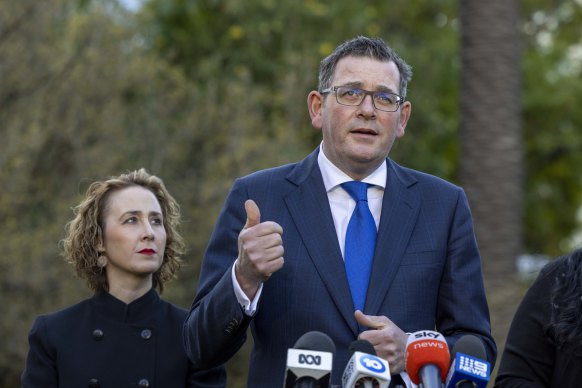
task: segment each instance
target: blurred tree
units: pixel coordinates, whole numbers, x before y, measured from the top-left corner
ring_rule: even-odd
[[[515,281],[515,261],[523,251],[523,145],[521,121],[521,48],[519,32],[519,0],[496,0],[487,2],[460,1],[461,31],[461,47],[460,140],[459,181],[466,191],[471,205],[485,273],[485,281],[489,302],[497,311],[491,318],[493,335],[502,351],[510,318],[520,297],[519,288]]]
[[[522,159],[521,102],[521,47],[519,39],[519,1],[496,0],[488,3],[460,1],[461,29],[461,56],[462,60],[460,105],[461,109],[459,177],[460,182],[466,190],[473,210],[477,234],[485,266],[494,278],[504,281],[504,277],[513,273],[515,259],[522,251],[523,164]]]
[[[582,172],[577,166],[582,165],[582,113],[579,108],[582,97],[582,2],[576,0],[553,2],[527,0],[523,6],[528,10],[523,27],[524,45],[526,53],[523,70],[524,78],[524,123],[527,177],[526,184],[525,242],[528,252],[555,256],[572,249],[573,245],[582,243],[580,238],[573,240],[573,232],[582,233],[580,213],[582,206]]]
[[[26,335],[36,315],[61,308],[88,295],[89,291],[82,282],[72,276],[72,272],[59,256],[58,242],[63,236],[64,225],[72,215],[71,209],[93,179],[112,175],[142,166],[164,178],[170,190],[179,199],[192,196],[199,197],[197,188],[201,186],[195,174],[182,175],[184,162],[176,154],[185,142],[195,144],[197,132],[193,131],[199,115],[190,108],[197,105],[198,96],[181,73],[146,51],[129,15],[113,1],[80,2],[68,0],[2,2],[0,17],[0,103],[0,184],[4,189],[0,199],[0,245],[4,248],[0,260],[0,305],[3,311],[0,326],[4,339],[0,345],[0,387],[18,387],[27,347]],[[192,296],[195,270],[189,269],[177,285],[168,287],[169,298],[187,308]],[[201,241],[187,239],[191,244],[198,243],[202,246],[208,237],[191,222],[185,225],[189,236],[200,234]],[[196,268],[199,263],[190,256],[185,258],[185,265]],[[177,286],[188,282],[188,287],[181,293]],[[191,220],[191,215],[186,211],[184,217]]]
[[[544,2],[531,1],[460,2],[462,29],[461,123],[460,128],[461,142],[459,180],[468,192],[475,218],[477,234],[483,256],[489,300],[494,309],[492,320],[495,336],[501,351],[510,320],[525,288],[516,284],[515,261],[520,254],[531,253],[555,256],[572,249],[575,242],[573,235],[581,225],[576,216],[582,204],[582,173],[574,167],[582,163],[582,157],[576,150],[582,145],[581,116],[575,108],[581,96],[582,44],[581,40],[582,4],[578,1]],[[519,18],[520,3],[524,17]],[[520,67],[521,53],[524,61]]]
[[[311,127],[306,109],[306,97],[309,91],[317,87],[317,73],[320,60],[342,41],[357,35],[382,36],[418,69],[410,88],[410,97],[420,108],[415,110],[410,128],[411,137],[427,138],[443,158],[436,160],[425,150],[426,144],[404,139],[394,152],[408,164],[451,177],[454,170],[454,137],[450,136],[455,130],[456,89],[457,47],[454,14],[455,2],[451,0],[439,1],[418,0],[401,2],[368,1],[365,5],[347,1],[328,3],[311,0],[283,0],[279,1],[249,0],[244,2],[205,0],[193,2],[177,0],[151,0],[146,3],[145,23],[150,27],[150,44],[172,63],[181,66],[206,94],[225,97],[236,84],[244,83],[248,93],[257,93],[261,98],[259,106],[254,107],[252,114],[258,114],[261,126],[244,128],[246,137],[258,134],[269,139],[282,139],[285,147],[273,154],[283,156],[282,160],[297,160],[320,141],[321,135]],[[231,129],[227,127],[227,133],[213,132],[209,141],[230,136]],[[278,161],[266,158],[256,164],[264,167],[272,165]],[[233,105],[222,104],[226,111],[234,110]],[[269,148],[277,147],[277,141],[269,141]],[[296,143],[300,144],[289,148],[289,141]],[[237,112],[245,115],[245,110],[237,108]],[[235,169],[232,176],[239,175]]]
[[[318,62],[342,41],[360,34],[383,37],[414,67],[415,75],[408,91],[414,112],[405,137],[398,142],[391,155],[397,162],[453,180],[457,178],[460,79],[458,2],[454,0],[363,1],[274,0],[150,0],[134,15],[113,0],[0,0],[0,185],[0,243],[4,249],[0,261],[0,301],[3,317],[0,327],[5,338],[0,347],[0,387],[16,387],[26,348],[26,333],[35,315],[62,307],[89,293],[58,256],[58,243],[73,206],[92,179],[143,166],[162,177],[183,208],[185,236],[190,248],[178,281],[169,285],[165,296],[186,307],[195,293],[199,262],[215,220],[233,178],[251,171],[300,159],[320,142],[320,134],[311,127],[306,108],[306,94],[317,86]],[[579,169],[582,113],[576,108],[581,96],[580,71],[581,2],[577,0],[554,2],[527,0],[523,2],[524,73],[523,123],[526,168],[525,239],[527,251],[552,253],[567,249],[582,195]],[[231,364],[230,387],[245,386],[246,352],[241,352]]]

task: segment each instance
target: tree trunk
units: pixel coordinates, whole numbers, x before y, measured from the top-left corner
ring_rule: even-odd
[[[521,51],[519,35],[519,0],[494,0],[488,1],[460,0],[461,37],[460,144],[460,159],[459,181],[467,192],[474,217],[475,227],[483,261],[485,279],[492,318],[493,333],[500,351],[504,345],[507,329],[520,297],[516,281],[515,260],[522,251],[523,159],[521,123],[521,70],[520,65]]]

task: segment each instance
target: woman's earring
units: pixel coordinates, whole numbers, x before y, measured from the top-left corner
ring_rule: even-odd
[[[104,253],[105,252],[100,252],[97,261],[97,263],[100,268],[105,268],[107,264],[107,258]]]

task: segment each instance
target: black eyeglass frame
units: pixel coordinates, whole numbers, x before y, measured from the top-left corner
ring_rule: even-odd
[[[341,86],[336,86],[322,90],[320,93],[324,95],[335,91],[336,100],[338,104],[345,106],[360,106],[368,95],[370,95],[372,99],[372,103],[375,109],[385,112],[393,112],[397,111],[404,101],[405,101],[403,97],[395,93],[384,91],[370,91],[356,87],[343,85]],[[338,92],[340,88],[356,89],[364,93],[362,100],[356,105],[348,104],[343,103],[339,101]],[[377,107],[375,101],[374,96],[377,94],[387,94],[397,97],[397,101],[395,104],[395,110],[388,110],[381,108]]]

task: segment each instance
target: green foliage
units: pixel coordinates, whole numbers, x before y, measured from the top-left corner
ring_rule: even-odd
[[[579,2],[569,1],[543,6],[532,0],[524,25],[525,56],[524,61],[524,133],[527,173],[525,206],[526,210],[526,246],[532,252],[541,252],[552,255],[561,254],[572,248],[572,232],[581,227],[576,215],[582,203],[582,175],[578,166],[582,165],[582,130],[582,116],[578,107],[582,97],[582,84],[580,80],[582,69],[582,6]]]
[[[0,346],[0,386],[17,386],[26,351],[26,333],[36,315],[61,308],[88,295],[88,290],[60,258],[58,244],[71,211],[91,180],[144,166],[161,177],[183,207],[183,232],[189,247],[179,279],[169,285],[164,297],[186,308],[194,295],[200,261],[217,215],[234,178],[258,169],[299,160],[321,141],[320,133],[311,127],[305,101],[309,91],[316,88],[319,61],[339,43],[356,35],[382,36],[415,68],[408,96],[414,106],[406,137],[398,141],[391,156],[398,162],[454,181],[460,155],[457,144],[459,75],[457,2],[453,0],[366,1],[270,0],[148,0],[138,14],[127,13],[115,0],[20,0],[0,3],[0,185],[0,242],[4,253],[0,258],[0,303],[4,317],[0,326],[5,339]],[[569,249],[569,238],[579,223],[574,216],[582,201],[581,146],[582,113],[576,106],[582,99],[580,68],[581,5],[573,0],[552,3],[530,0],[524,2],[523,123],[527,167],[525,209],[526,245],[531,252],[555,254]],[[244,386],[245,355],[243,351],[230,365],[231,386]]]
[[[452,178],[457,153],[454,136],[457,124],[457,107],[456,103],[458,76],[456,10],[454,1],[368,1],[363,5],[357,2],[340,1],[329,3],[311,0],[298,1],[292,0],[273,1],[251,0],[243,2],[206,0],[193,2],[183,1],[149,0],[146,5],[151,45],[172,63],[180,66],[203,89],[211,85],[217,88],[222,96],[229,94],[234,84],[249,82],[249,88],[264,96],[259,105],[263,131],[279,131],[284,128],[270,123],[288,117],[289,130],[306,140],[312,148],[320,142],[320,134],[312,129],[307,119],[305,101],[308,91],[317,88],[317,71],[320,60],[342,41],[357,35],[381,36],[396,48],[416,69],[409,95],[415,107],[409,129],[411,139],[402,141],[396,148],[394,156],[411,166]],[[435,149],[430,150],[429,145],[438,147],[436,154],[445,156],[435,161]],[[418,143],[417,138],[428,140]]]
[[[64,226],[89,183],[94,179],[113,175],[142,166],[163,178],[172,192],[184,206],[185,233],[190,244],[190,254],[185,257],[185,267],[178,282],[170,285],[166,296],[184,307],[188,307],[194,292],[198,261],[208,236],[210,217],[205,213],[199,225],[189,208],[206,209],[214,216],[219,205],[204,207],[209,194],[199,193],[200,177],[188,171],[199,169],[194,165],[184,165],[187,155],[184,145],[190,143],[190,151],[198,141],[198,134],[194,131],[199,113],[191,111],[199,99],[195,88],[190,88],[183,74],[147,52],[126,14],[111,1],[95,2],[77,8],[77,3],[65,0],[47,0],[42,2],[28,1],[4,3],[0,26],[8,26],[0,35],[3,86],[0,90],[0,182],[4,189],[0,201],[0,244],[4,247],[0,262],[2,320],[0,326],[6,340],[0,345],[0,386],[17,387],[27,349],[26,334],[36,315],[61,308],[89,295],[87,287],[76,278],[60,256],[59,241],[63,236]]]

